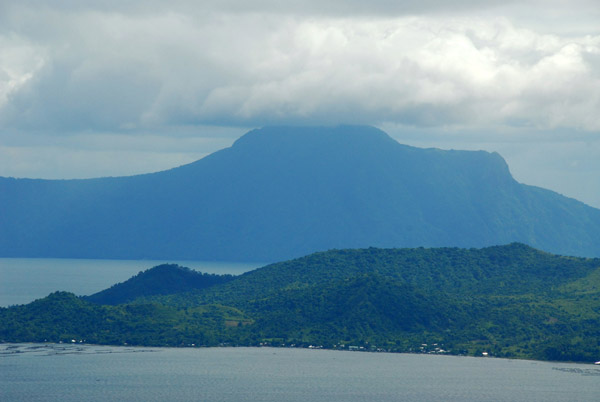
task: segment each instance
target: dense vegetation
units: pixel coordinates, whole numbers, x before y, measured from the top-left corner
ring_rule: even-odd
[[[214,285],[228,282],[235,277],[231,275],[220,275],[201,273],[192,270],[188,268],[179,266],[175,264],[163,264],[146,271],[142,272],[126,281],[122,283],[116,284],[107,289],[84,298],[98,304],[109,304],[113,305],[120,304],[131,301],[141,296],[162,295],[184,292],[190,290],[207,288]]]
[[[479,355],[485,352],[493,356],[592,362],[600,359],[600,260],[551,255],[517,243],[511,245],[476,249],[441,248],[333,250],[267,266],[236,277],[205,276],[173,265],[156,267],[106,291],[84,298],[65,293],[56,293],[27,305],[0,310],[0,341],[84,341],[96,343],[182,346],[197,345],[287,345],[376,350]],[[197,284],[186,283],[191,278],[198,278]]]

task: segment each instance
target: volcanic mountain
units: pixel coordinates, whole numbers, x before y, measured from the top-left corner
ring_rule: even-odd
[[[193,163],[162,172],[125,177],[76,180],[45,180],[0,178],[0,257],[32,257],[268,261],[282,260],[332,248],[395,247],[478,247],[519,242],[553,253],[583,256],[600,256],[600,210],[548,190],[519,183],[513,179],[504,160],[496,153],[415,148],[400,144],[379,129],[362,126],[333,127],[269,127],[250,131],[232,145]]]

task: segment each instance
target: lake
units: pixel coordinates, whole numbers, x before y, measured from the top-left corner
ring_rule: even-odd
[[[518,401],[539,402],[568,401],[596,401],[600,392],[600,368],[588,365],[485,358],[273,348],[198,348],[194,349],[121,347],[84,345],[0,344],[0,399],[4,401],[105,401],[110,400],[133,401],[351,401],[402,401],[409,402],[432,401]]]
[[[0,258],[0,307],[28,303],[36,299],[44,297],[55,291],[68,291],[80,295],[89,295],[107,288],[118,282],[122,282],[142,271],[164,263],[175,263],[201,272],[223,274],[240,274],[265,265],[264,263],[246,263],[191,261],[120,260],[64,259],[27,258]]]

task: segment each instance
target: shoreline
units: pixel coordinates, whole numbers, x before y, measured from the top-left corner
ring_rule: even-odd
[[[426,353],[360,350],[352,350],[336,348],[285,346],[262,345],[256,346],[241,345],[205,346],[161,346],[96,344],[80,342],[70,343],[38,342],[0,342],[0,358],[25,354],[40,353],[40,356],[84,354],[98,354],[149,353],[159,352],[163,349],[170,350],[184,349],[195,350],[211,350],[224,349],[228,350],[239,349],[264,349],[276,351],[281,350],[297,350],[339,352],[396,355],[424,356],[435,357],[448,357],[482,359],[499,359],[509,361],[519,361],[535,363],[543,363],[595,366],[598,373],[593,375],[600,375],[600,368],[595,363],[571,361],[538,360],[514,357],[477,356],[447,353]],[[89,350],[93,348],[112,349],[95,353]],[[50,353],[41,354],[46,351]]]

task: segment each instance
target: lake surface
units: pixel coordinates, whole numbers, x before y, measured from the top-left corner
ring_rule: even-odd
[[[164,263],[175,263],[204,273],[233,274],[240,274],[265,265],[261,263],[240,263],[193,261],[118,260],[64,259],[20,258],[0,258],[0,307],[28,303],[36,299],[42,298],[55,291],[68,291],[80,295],[89,295],[107,288],[116,283],[122,282],[142,271]]]
[[[541,362],[485,358],[272,348],[200,348],[196,349],[117,347],[84,345],[0,344],[0,400],[9,401],[201,401],[402,401],[410,402],[431,401],[488,401],[569,402],[598,400],[600,392],[600,368],[590,365]]]

